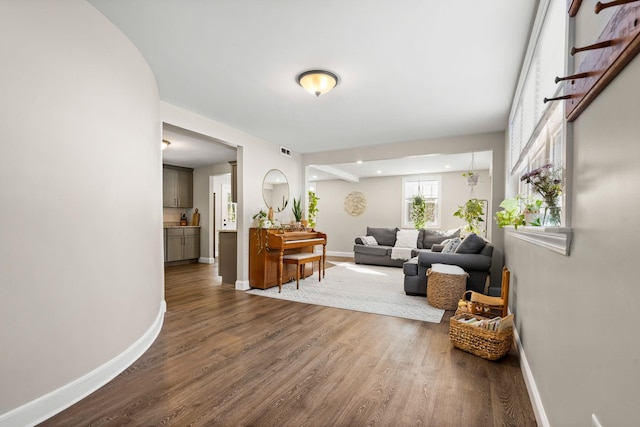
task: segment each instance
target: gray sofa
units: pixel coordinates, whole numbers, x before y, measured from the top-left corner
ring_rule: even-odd
[[[493,246],[477,236],[473,235],[484,242],[484,244],[477,243],[470,253],[445,253],[437,252],[438,247],[434,247],[432,251],[424,251],[420,253],[415,257],[403,264],[403,271],[405,275],[404,282],[404,290],[407,295],[418,295],[425,296],[427,291],[428,279],[426,272],[433,264],[442,264],[457,265],[463,269],[469,274],[466,289],[482,293],[486,293],[487,279],[489,276],[492,264]]]
[[[371,227],[367,227],[366,236],[371,236],[375,238],[377,244],[373,245],[368,245],[363,242],[362,237],[356,237],[354,247],[354,263],[361,264],[402,267],[407,260],[391,258],[391,253],[396,241],[396,235],[399,228]],[[423,229],[419,231],[416,246],[411,253],[411,258],[415,257],[421,252],[430,252],[433,245],[440,244],[445,240],[460,236],[460,229],[445,231],[429,230]]]

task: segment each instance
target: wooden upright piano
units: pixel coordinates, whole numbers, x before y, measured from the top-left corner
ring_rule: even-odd
[[[278,285],[280,276],[283,284],[294,279],[296,274],[295,265],[283,264],[282,259],[285,254],[305,252],[315,252],[315,245],[322,245],[322,258],[320,267],[323,271],[325,266],[327,235],[317,231],[281,231],[277,229],[271,229],[251,228],[249,235],[249,281],[251,287],[264,289]],[[306,276],[312,275],[311,268],[305,275]]]

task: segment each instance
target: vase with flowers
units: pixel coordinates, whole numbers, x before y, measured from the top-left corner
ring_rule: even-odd
[[[541,196],[544,203],[544,208],[541,225],[546,226],[559,226],[561,223],[561,209],[559,205],[559,199],[562,192],[562,168],[555,166],[550,162],[523,175],[520,180],[532,185],[533,190]]]

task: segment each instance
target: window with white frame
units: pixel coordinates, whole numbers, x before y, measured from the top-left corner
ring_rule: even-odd
[[[537,22],[532,33],[532,42],[527,54],[516,92],[509,122],[509,172],[507,197],[512,197],[517,194],[526,195],[531,194],[531,186],[520,180],[521,176],[534,169],[548,163],[566,170],[566,122],[564,118],[564,102],[543,103],[543,98],[561,95],[561,85],[555,85],[555,76],[565,76],[565,65],[564,54],[566,47],[566,0],[545,0],[540,2]],[[564,179],[565,186],[560,206],[566,203],[567,186]]]
[[[440,199],[441,177],[430,175],[428,176],[413,176],[403,177],[403,187],[402,228],[413,228],[414,224],[412,217],[412,201],[414,196],[420,195],[424,197],[426,202],[426,220],[425,227],[439,228],[440,222]]]

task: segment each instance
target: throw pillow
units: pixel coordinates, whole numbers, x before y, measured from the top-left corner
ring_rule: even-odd
[[[442,249],[442,253],[455,253],[457,249],[461,242],[461,238],[454,238],[452,239],[447,239],[446,243]]]
[[[417,239],[419,230],[398,230],[396,236],[396,241],[394,247],[412,248],[417,248]]]
[[[421,244],[422,248],[426,249],[430,249],[433,244],[442,244],[443,241],[447,239],[455,238],[460,236],[460,229],[459,228],[455,229],[442,231],[434,230],[429,230],[425,229],[421,235]]]
[[[370,236],[361,236],[360,238],[362,242],[363,245],[368,246],[376,246],[379,244],[378,243],[375,238],[376,237]]]
[[[388,246],[394,246],[396,235],[398,228],[383,228],[367,227],[366,236],[374,236],[379,245]]]
[[[463,239],[455,251],[455,253],[466,254],[476,254],[480,253],[485,246],[487,242],[475,233],[471,233]]]

